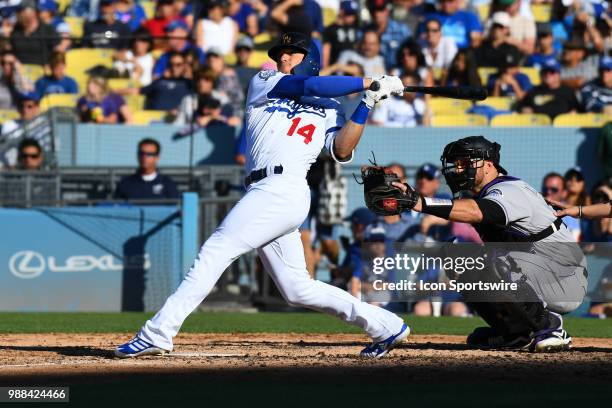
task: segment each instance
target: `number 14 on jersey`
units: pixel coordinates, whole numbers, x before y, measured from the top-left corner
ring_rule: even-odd
[[[314,133],[316,129],[315,125],[311,124],[306,125],[299,127],[301,119],[300,117],[295,117],[297,118],[292,119],[292,124],[286,136],[293,136],[296,132],[300,136],[304,137],[304,143],[307,144],[311,142]]]

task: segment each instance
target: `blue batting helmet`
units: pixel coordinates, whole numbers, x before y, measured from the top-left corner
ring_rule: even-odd
[[[318,76],[321,63],[321,59],[319,50],[316,44],[307,36],[301,33],[288,32],[282,35],[278,44],[273,47],[269,50],[268,54],[273,60],[277,61],[281,51],[286,48],[290,48],[305,55],[303,61],[293,69],[292,73],[296,75],[314,76]]]

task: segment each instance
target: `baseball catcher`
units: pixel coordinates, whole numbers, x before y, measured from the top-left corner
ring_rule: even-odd
[[[473,224],[484,243],[504,243],[505,251],[488,254],[488,267],[476,275],[468,273],[453,276],[459,281],[501,281],[517,283],[517,292],[503,292],[486,301],[478,294],[464,292],[463,296],[470,306],[485,320],[489,327],[476,328],[467,338],[468,345],[478,348],[526,348],[535,352],[559,351],[571,347],[571,338],[564,329],[561,315],[573,311],[581,304],[587,288],[587,273],[583,255],[569,230],[537,191],[519,178],[508,176],[506,171],[500,164],[500,145],[479,136],[470,136],[446,145],[441,157],[443,174],[455,197],[472,197],[449,200],[424,197],[380,167],[364,167],[362,173],[366,205],[373,211],[382,215],[396,214],[410,209],[453,221]],[[488,244],[485,252],[490,251]]]

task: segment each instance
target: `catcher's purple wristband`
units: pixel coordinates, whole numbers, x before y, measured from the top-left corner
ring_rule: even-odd
[[[361,101],[355,110],[350,119],[351,120],[356,123],[362,125],[366,123],[370,112],[370,108],[364,103],[366,102]]]

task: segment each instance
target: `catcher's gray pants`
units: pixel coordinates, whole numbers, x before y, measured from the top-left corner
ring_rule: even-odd
[[[562,314],[568,313],[579,307],[587,292],[587,284],[586,263],[577,263],[573,265],[562,264],[555,262],[551,258],[527,252],[510,252],[507,257],[511,257],[518,269],[512,272],[512,281],[517,281],[523,275],[527,277],[527,281],[549,310]]]
[[[298,227],[304,220],[310,207],[310,193],[305,179],[283,174],[270,176],[250,186],[247,193],[235,206],[217,229],[203,245],[191,268],[177,290],[168,298],[160,311],[142,327],[139,336],[146,341],[167,350],[173,350],[172,340],[187,317],[207,296],[225,269],[239,256],[256,248],[264,265],[283,296],[289,304],[318,310],[338,317],[346,322],[360,327],[377,342],[399,332],[404,321],[393,313],[361,301],[341,289],[310,278],[307,271]]]

